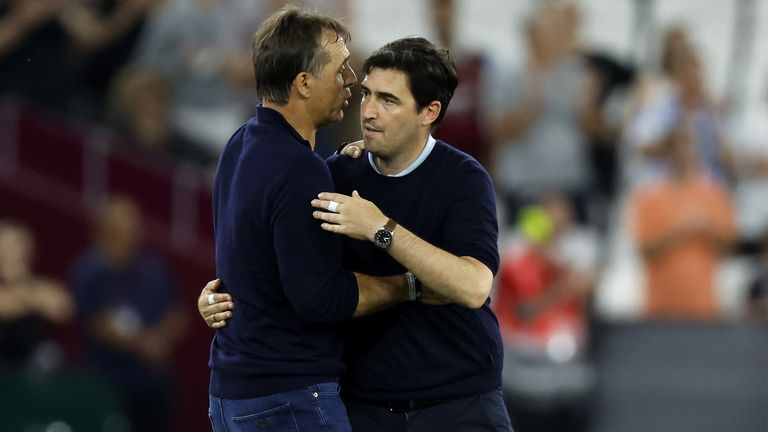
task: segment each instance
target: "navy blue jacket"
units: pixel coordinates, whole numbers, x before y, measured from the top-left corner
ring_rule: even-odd
[[[347,368],[343,388],[346,394],[372,400],[393,400],[447,398],[462,398],[499,388],[503,355],[502,344],[497,321],[487,301],[482,308],[475,310],[456,305],[430,306],[414,302],[405,303],[354,321],[349,325],[345,353]],[[355,189],[365,198],[372,201],[387,215],[429,243],[455,255],[474,257],[496,274],[499,264],[497,242],[498,230],[495,209],[495,195],[489,175],[475,159],[439,140],[428,157],[413,172],[401,177],[388,177],[376,173],[368,160],[368,153],[357,159],[337,155],[328,161],[338,192],[349,195]],[[402,273],[406,270],[384,251],[378,249],[370,242],[344,238],[344,268],[377,276]],[[396,228],[394,242],[398,242]]]
[[[213,396],[231,399],[251,398],[291,390],[319,382],[336,380],[344,369],[341,359],[343,341],[337,322],[351,319],[358,302],[358,288],[353,274],[341,268],[341,237],[323,231],[313,216],[310,201],[323,191],[334,191],[334,186],[327,165],[277,111],[258,106],[256,115],[230,139],[221,156],[215,179],[213,198],[217,273],[223,282],[222,292],[230,292],[237,303],[228,325],[217,332],[212,342],[209,365],[212,369],[210,391]]]

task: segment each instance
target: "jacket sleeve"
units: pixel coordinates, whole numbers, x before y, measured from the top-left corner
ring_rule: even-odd
[[[351,319],[358,302],[358,286],[353,273],[342,269],[341,237],[322,230],[319,221],[312,217],[313,208],[310,203],[321,192],[335,191],[329,170],[319,157],[311,155],[285,171],[285,175],[278,182],[274,196],[271,222],[280,280],[286,296],[299,317],[306,322],[330,322]]]

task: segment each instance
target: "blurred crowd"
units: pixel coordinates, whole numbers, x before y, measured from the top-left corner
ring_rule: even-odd
[[[505,391],[515,427],[523,432],[588,430],[596,379],[592,348],[597,294],[608,285],[610,271],[634,263],[644,299],[633,314],[638,320],[707,323],[735,320],[768,322],[768,144],[768,93],[758,108],[745,113],[714,97],[700,48],[683,23],[662,30],[658,68],[650,69],[582,43],[582,12],[575,1],[541,1],[525,19],[520,36],[526,51],[521,62],[509,66],[487,54],[492,50],[465,46],[456,26],[459,0],[430,0],[427,21],[438,43],[452,51],[461,82],[435,135],[477,158],[493,177],[498,198],[502,263],[492,300],[506,344]],[[0,3],[0,91],[6,97],[111,129],[142,157],[184,164],[209,174],[230,134],[246,121],[258,101],[253,90],[249,48],[251,32],[283,1],[223,0],[7,0]],[[74,320],[82,327],[88,359],[114,388],[135,431],[165,430],[172,388],[167,362],[186,325],[175,279],[158,255],[141,246],[141,209],[129,199],[116,196],[105,201],[94,217],[94,247],[73,261],[70,281],[55,281],[34,273],[35,235],[23,222],[0,219],[0,367],[9,370],[52,367],[51,327]],[[319,151],[327,155],[339,144],[361,136],[353,102],[344,121],[321,132]],[[739,296],[737,312],[725,313],[721,270],[735,262],[739,271],[728,287]],[[294,2],[337,16],[350,16],[347,0]],[[358,67],[365,53],[353,52]]]

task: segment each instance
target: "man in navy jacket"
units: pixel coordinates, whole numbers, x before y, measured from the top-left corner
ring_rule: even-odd
[[[497,227],[493,186],[484,168],[471,157],[430,136],[443,116],[458,81],[451,57],[422,38],[404,38],[386,45],[366,59],[361,108],[365,149],[360,159],[337,155],[327,161],[338,193],[324,192],[311,202],[324,230],[344,235],[344,268],[380,276],[398,275],[407,269],[451,304],[431,305],[420,302],[405,302],[349,324],[345,353],[344,398],[353,428],[360,431],[453,430],[510,431],[511,427],[500,392],[502,349],[498,324],[489,307],[489,291],[498,266]]]

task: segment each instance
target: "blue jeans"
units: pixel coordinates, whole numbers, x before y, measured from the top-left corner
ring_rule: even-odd
[[[209,395],[209,415],[214,432],[320,432],[351,432],[351,428],[345,407],[339,395],[339,384],[334,382],[316,384],[301,389],[250,399],[222,399]]]

